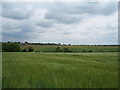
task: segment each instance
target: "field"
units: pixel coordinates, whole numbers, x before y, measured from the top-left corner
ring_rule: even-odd
[[[0,90],[2,87],[2,53],[0,53]]]
[[[2,63],[3,67],[3,84],[2,82],[3,88],[117,88],[118,86],[118,53],[116,52],[111,52],[91,53],[54,53],[26,52],[3,52],[3,59]]]
[[[118,52],[118,47],[116,46],[78,46],[72,45],[68,46],[67,44],[67,46],[63,45],[58,46],[62,49],[64,48],[68,48],[70,50],[74,52],[86,52],[84,51],[89,52],[89,51],[96,52]],[[22,49],[26,48],[30,46],[31,46],[36,50],[34,51],[48,52],[49,51],[50,52],[54,52],[57,46],[58,45],[24,45],[26,46],[22,46]]]

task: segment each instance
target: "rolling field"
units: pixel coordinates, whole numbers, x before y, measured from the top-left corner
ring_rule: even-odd
[[[86,51],[100,52],[118,52],[118,46],[77,46],[71,45],[69,46],[62,45],[58,46],[62,49],[64,48],[68,48],[70,50],[74,52],[81,52],[85,51],[88,52]],[[32,46],[35,50],[36,51],[48,52],[49,51],[50,52],[55,51],[55,50],[57,46],[58,45],[25,45],[27,46],[22,46],[22,49],[26,48],[30,46]]]
[[[2,63],[3,67],[3,84],[2,82],[3,88],[117,88],[118,86],[118,53],[116,52],[96,53],[48,53],[30,52],[3,52],[3,59]]]
[[[2,53],[0,51],[0,90],[2,87]]]

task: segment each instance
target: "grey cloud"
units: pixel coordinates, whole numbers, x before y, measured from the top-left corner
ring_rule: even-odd
[[[117,30],[119,28],[115,25],[107,24],[106,27],[107,30]]]
[[[107,33],[104,37],[103,35],[103,38],[99,39],[98,37],[99,43],[106,43],[111,44],[118,43],[118,33],[116,32],[109,32],[111,33]],[[97,41],[96,39],[95,41]]]
[[[33,23],[28,20],[19,22],[20,23],[16,23],[15,20],[9,19],[8,23],[6,20],[3,22],[3,33],[2,31],[3,41],[7,40],[5,39],[12,40],[19,40],[17,41],[27,39],[31,37],[32,36],[28,34],[34,32],[35,32],[35,28],[33,27],[35,27]]]
[[[109,3],[111,2],[107,3],[104,4],[104,5],[101,3],[100,2],[98,3],[95,2],[94,4],[94,2],[86,3],[83,2],[84,5],[83,6],[79,5],[77,5],[71,8],[73,9],[71,10],[66,11],[66,13],[75,14],[84,14],[85,13],[94,15],[95,14],[106,15],[110,15],[110,14],[115,12],[117,9],[117,3],[113,2]]]
[[[47,13],[45,16],[46,19],[52,19],[56,21],[58,23],[71,24],[77,22],[82,21],[82,19],[77,17],[67,15],[61,14],[57,14],[56,12],[54,13],[55,15],[51,14],[53,13]]]
[[[93,24],[93,28],[98,29],[95,31],[90,28],[85,29],[87,28],[83,28],[86,27],[84,22],[80,22],[84,19],[85,19],[86,23],[89,18],[93,19],[95,18],[91,16],[94,15],[99,18],[99,16],[105,16],[108,20],[107,15],[114,13],[117,9],[115,8],[117,7],[116,3],[108,3],[102,6],[101,5],[100,3],[80,3],[76,2],[78,3],[53,3],[55,4],[50,3],[50,6],[48,2],[48,4],[42,8],[41,3],[36,6],[37,9],[46,9],[47,11],[48,12],[44,15],[43,13],[43,17],[39,17],[39,14],[42,14],[42,12],[39,13],[35,12],[34,14],[35,5],[31,4],[21,3],[23,4],[13,3],[7,3],[3,4],[3,18],[6,18],[6,21],[3,22],[3,39],[5,41],[13,40],[20,41],[29,40],[38,42],[42,41],[47,42],[53,41],[58,42],[69,43],[73,43],[73,44],[77,43],[77,44],[86,42],[86,44],[94,42],[93,44],[96,43],[105,43],[103,42],[111,43],[115,43],[116,37],[116,33],[112,33],[117,29],[114,25],[112,27],[111,24],[112,20],[108,25],[102,27],[95,28]],[[100,36],[103,34],[96,34],[99,31],[103,31],[103,33],[105,32],[106,37],[100,38],[97,36],[100,35]],[[89,39],[90,35],[94,32],[95,34],[93,34],[95,38]],[[83,37],[85,36],[89,38],[84,38],[80,37],[79,38],[79,34],[83,35]],[[30,6],[33,5],[32,9],[28,9],[29,5]],[[106,35],[106,30],[111,32]],[[16,23],[14,20],[18,21],[20,23]],[[100,24],[101,23],[105,21],[100,20]],[[90,22],[88,21],[88,24],[87,24],[89,27]],[[86,13],[87,15],[87,19],[85,18]],[[117,18],[115,17],[110,17],[113,18]],[[5,30],[7,31],[4,32],[4,29]],[[113,21],[112,25],[114,23]],[[88,32],[91,31],[91,33]],[[87,35],[88,33],[88,37]]]
[[[89,3],[79,3],[79,1],[76,5],[76,3],[66,3],[68,4],[64,3],[54,3],[53,6],[49,7],[51,8],[48,7],[48,11],[45,15],[46,20],[47,19],[51,19],[55,20],[59,23],[69,24],[82,21],[83,17],[81,16],[85,14],[96,15],[109,15],[113,13],[117,10],[117,3],[106,3],[106,4],[102,6],[101,7],[102,3],[95,3],[97,2],[93,3],[95,2]],[[76,17],[76,15],[81,15],[78,17]]]
[[[11,31],[16,29],[20,29],[21,31],[28,32],[35,30],[33,29],[34,27],[33,28],[34,25],[31,21],[27,20],[21,22],[13,19],[9,19],[5,18],[4,20],[3,18],[3,22],[2,26],[3,30],[6,30]]]
[[[19,27],[15,26],[11,26],[10,24],[6,25],[2,25],[2,28],[5,29],[9,30],[13,29],[17,29]]]
[[[16,12],[17,11],[13,12],[15,11],[9,11],[11,12],[3,13],[4,18],[5,17],[16,19],[19,19],[20,20],[28,18],[30,14],[26,14],[26,15],[22,13]],[[14,15],[11,13],[16,13]]]
[[[2,41],[11,41],[9,40],[13,41],[17,40],[15,41],[20,41],[25,39],[28,38],[28,34],[27,36],[24,32],[10,33],[5,33],[3,32],[2,34],[3,38],[2,36]]]
[[[65,32],[61,34],[68,35],[66,34],[71,34],[71,32]]]
[[[5,17],[14,19],[21,20],[28,18],[29,18],[32,12],[33,11],[25,7],[23,3],[18,3],[20,4],[16,3],[18,4],[14,3],[3,3],[2,6],[2,16]]]
[[[34,25],[30,22],[25,22],[24,24],[24,22],[20,24],[19,27],[21,30],[21,31],[26,32],[31,32],[35,30]]]
[[[11,19],[11,22],[9,22],[3,21],[2,26],[3,31],[4,29],[7,30],[18,29],[18,25],[20,24],[13,22]]]
[[[48,28],[52,27],[53,26],[53,22],[43,21],[41,22],[37,22],[37,24],[36,25],[41,27]]]
[[[73,16],[68,15],[65,13],[65,9],[66,7],[62,4],[64,3],[56,3],[52,5],[54,6],[49,9],[48,7],[48,11],[45,15],[45,18],[48,19],[52,19],[59,23],[61,23],[70,24],[75,22],[80,21],[80,18],[77,18]],[[70,8],[69,7],[69,9],[70,9]]]

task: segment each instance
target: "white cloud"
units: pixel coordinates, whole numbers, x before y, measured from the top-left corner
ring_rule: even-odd
[[[4,14],[3,15],[4,18],[3,23],[3,40],[6,41],[13,41],[15,40],[20,41],[41,42],[69,43],[74,44],[117,44],[117,38],[118,36],[117,31],[118,21],[117,3],[100,3],[96,2],[98,3],[21,3],[23,4],[15,3],[3,3],[5,4],[3,8],[6,8],[2,10],[6,10]],[[19,17],[17,16],[22,17],[22,19],[14,17]],[[14,8],[15,9],[10,9],[10,8]],[[7,10],[9,12],[11,12],[7,13]]]

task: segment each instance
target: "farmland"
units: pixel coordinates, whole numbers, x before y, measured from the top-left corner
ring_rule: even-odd
[[[71,46],[67,45],[62,45],[58,46],[62,49],[64,48],[68,48],[70,51],[75,52],[90,52],[88,51],[97,52],[118,52],[118,46],[83,46],[77,45],[79,46],[75,45],[69,45]],[[28,47],[31,46],[36,50],[34,51],[47,52],[54,52],[56,48],[58,45],[27,45],[20,47],[23,49]]]
[[[38,52],[3,52],[3,62],[2,60],[3,66],[3,83],[2,81],[3,88],[117,88],[118,86],[118,53],[116,52],[112,52],[86,53],[56,53]],[[38,49],[38,47],[33,47],[37,50]],[[39,48],[41,51],[42,49],[39,46]]]

